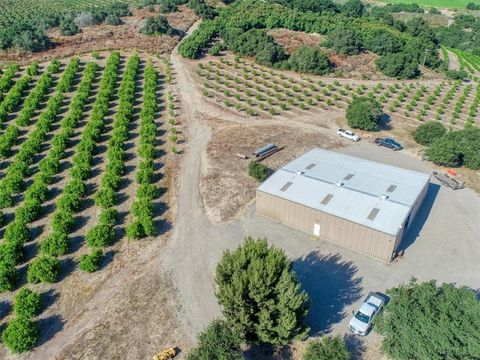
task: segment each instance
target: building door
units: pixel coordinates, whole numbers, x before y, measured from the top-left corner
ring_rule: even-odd
[[[314,236],[320,237],[320,224],[316,223],[314,224],[314,228],[313,230]]]

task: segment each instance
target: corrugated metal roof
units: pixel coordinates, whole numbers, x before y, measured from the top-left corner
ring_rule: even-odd
[[[320,149],[313,149],[285,166],[276,172],[261,185],[258,190],[307,206],[395,236],[404,222],[425,184],[429,182],[430,176],[426,174]],[[380,209],[373,219],[368,219],[374,208]],[[284,191],[280,191],[288,182],[293,183]],[[328,201],[324,201],[329,194],[333,195]],[[395,186],[393,193],[387,191]]]

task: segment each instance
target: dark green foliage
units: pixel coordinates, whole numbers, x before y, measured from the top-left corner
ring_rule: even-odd
[[[79,265],[80,269],[86,272],[87,272],[91,273],[96,271],[99,270],[101,262],[103,258],[103,254],[102,250],[98,249],[94,249],[91,253],[81,255]]]
[[[309,330],[303,323],[309,307],[309,299],[307,294],[300,290],[300,286],[292,269],[292,263],[285,255],[283,251],[269,246],[266,240],[255,240],[248,237],[241,246],[232,252],[226,251],[216,269],[217,298],[229,323],[249,342],[261,342],[276,345],[285,345],[293,339],[304,339],[308,334]]]
[[[424,9],[417,4],[415,3],[401,3],[399,4],[388,4],[385,6],[385,10],[391,13],[405,12],[412,13],[424,13]]]
[[[113,13],[108,15],[107,16],[105,19],[105,24],[109,25],[116,26],[123,24],[123,22],[121,18],[118,14]]]
[[[259,181],[264,181],[268,177],[269,171],[268,167],[265,165],[259,162],[253,160],[249,163],[248,168],[248,175],[252,177]]]
[[[289,68],[295,71],[299,72],[308,73],[312,73],[318,75],[324,75],[330,72],[331,65],[327,55],[319,49],[310,47],[306,47],[304,46],[295,51],[290,57],[288,61]]]
[[[362,42],[360,34],[354,30],[350,28],[346,27],[337,27],[329,36],[329,43],[335,51],[341,54],[348,55],[355,55],[360,53],[362,49]]]
[[[169,24],[167,18],[164,16],[160,15],[155,17],[149,17],[146,21],[145,25],[141,28],[140,33],[148,35],[161,35],[165,34],[170,35],[173,30]]]
[[[414,133],[414,138],[417,143],[424,145],[430,145],[434,141],[440,138],[446,134],[447,130],[442,123],[435,121],[429,121],[429,122],[422,124],[418,126]]]
[[[15,297],[14,304],[14,310],[16,315],[21,317],[28,318],[34,317],[40,313],[43,307],[43,302],[41,296],[37,293],[29,289],[24,287],[19,290]]]
[[[211,55],[217,56],[220,55],[221,51],[224,50],[224,45],[221,43],[223,42],[218,41],[210,48],[209,53]]]
[[[31,350],[37,343],[39,335],[39,327],[35,322],[21,316],[17,316],[11,320],[6,328],[2,333],[2,342],[14,353],[22,353]]]
[[[14,221],[7,226],[5,231],[4,238],[5,243],[13,243],[11,242],[17,243],[24,244],[29,241],[30,237],[30,232],[25,222],[18,221]]]
[[[48,283],[52,283],[57,282],[60,271],[60,260],[50,256],[46,255],[42,255],[38,257],[29,265],[27,275],[27,279],[29,283],[36,283],[43,282]]]
[[[217,17],[217,13],[216,9],[210,6],[203,0],[190,0],[187,5],[187,6],[191,8],[197,16],[199,16],[204,19],[213,19],[216,15]]]
[[[383,114],[382,108],[380,104],[374,99],[369,97],[355,97],[352,102],[348,106],[346,114],[347,122],[350,127],[370,131],[375,130],[378,126],[380,121]]]
[[[338,336],[333,337],[327,336],[320,340],[312,341],[308,344],[302,359],[305,360],[350,360],[350,355],[347,350],[344,341]]]
[[[365,12],[365,7],[361,0],[348,0],[343,6],[340,11],[347,16],[354,17],[361,17]]]
[[[105,247],[111,245],[114,241],[115,237],[115,233],[114,229],[110,226],[106,224],[97,224],[89,230],[86,236],[86,241],[89,247]]]
[[[365,31],[363,35],[363,43],[365,48],[377,54],[382,55],[390,54],[399,52],[403,49],[404,43],[403,39],[397,34],[393,31],[385,29],[375,29],[371,31]]]
[[[335,4],[332,0],[292,0],[294,1],[286,0],[275,0],[277,2],[284,5],[293,7],[295,9],[302,11],[309,11],[318,13],[323,14],[333,14],[339,11],[338,7]]]
[[[410,79],[415,77],[419,75],[418,66],[418,62],[411,57],[407,54],[400,52],[401,53],[388,54],[383,56],[376,61],[376,64],[382,73],[388,76],[399,79]]]
[[[40,251],[42,254],[46,254],[54,257],[63,255],[67,253],[69,249],[70,243],[68,236],[66,232],[54,232],[49,235],[41,241],[40,247]]]
[[[18,272],[16,268],[14,263],[0,259],[0,293],[14,290],[16,283],[18,279]]]
[[[0,244],[0,261],[13,265],[19,264],[23,258],[24,253],[23,250],[23,243],[16,241],[3,242],[5,243]]]
[[[480,4],[476,4],[472,2],[473,3],[468,3],[466,7],[467,9],[472,10],[480,10]]]
[[[426,150],[426,154],[430,160],[437,164],[447,166],[463,166],[475,170],[480,168],[480,129],[472,127],[466,129],[448,132],[442,137],[434,141]]]
[[[228,322],[221,320],[214,320],[198,337],[198,345],[186,357],[187,360],[240,360],[245,359],[240,348],[241,342],[241,338],[239,336]]]
[[[450,78],[456,80],[463,80],[468,78],[468,73],[464,70],[455,70],[451,69],[446,71],[446,75]]]
[[[74,15],[72,14],[67,14],[61,19],[60,24],[60,31],[61,35],[66,36],[72,36],[80,32],[80,28],[76,25]]]
[[[478,330],[480,326],[480,305],[474,292],[466,288],[458,288],[451,284],[444,284],[438,287],[434,280],[422,283],[412,282],[387,290],[390,300],[385,309],[376,320],[376,330],[383,335],[382,350],[388,357],[400,360],[421,359],[475,359],[480,358],[480,334]]]
[[[2,47],[7,48],[12,46],[17,48],[22,51],[27,52],[34,52],[44,50],[48,48],[50,44],[50,42],[44,31],[40,29],[32,30],[28,29],[16,34],[10,41],[12,42],[8,42]]]

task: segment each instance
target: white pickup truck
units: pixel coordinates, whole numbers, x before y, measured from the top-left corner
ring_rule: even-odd
[[[346,130],[341,128],[339,129],[338,129],[336,133],[341,136],[348,139],[354,141],[352,142],[356,142],[360,140],[360,137],[353,132],[349,130]]]
[[[376,293],[370,292],[366,299],[358,311],[354,312],[354,316],[350,321],[348,326],[349,330],[356,334],[363,336],[367,335],[369,331],[373,325],[373,321],[376,316],[380,313],[384,306],[385,299]]]

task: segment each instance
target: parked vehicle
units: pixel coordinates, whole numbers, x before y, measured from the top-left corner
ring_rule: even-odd
[[[461,182],[448,175],[447,173],[441,173],[434,171],[432,173],[435,178],[440,181],[441,184],[448,187],[453,188],[451,189],[456,190],[464,188],[465,186],[464,182]]]
[[[356,142],[360,140],[360,137],[353,132],[349,130],[341,129],[342,128],[338,129],[336,133],[341,136],[348,139],[354,141],[352,142]]]
[[[356,334],[363,336],[367,335],[373,326],[373,321],[377,315],[381,312],[384,306],[385,299],[377,293],[371,292],[366,298],[364,302],[358,311],[353,313],[354,315],[350,321],[348,326],[349,330]]]
[[[384,146],[393,150],[394,151],[402,150],[403,148],[403,146],[394,139],[392,138],[377,138],[376,137],[375,142],[378,146]]]

